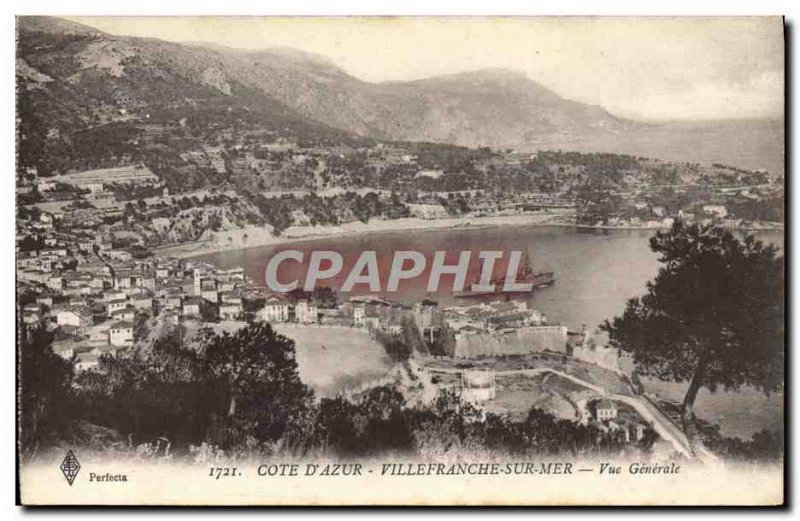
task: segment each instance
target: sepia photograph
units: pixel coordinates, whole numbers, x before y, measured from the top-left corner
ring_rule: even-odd
[[[418,506],[780,506],[786,504],[786,194],[785,21],[782,16],[326,16],[17,16],[15,20],[15,261],[17,502],[23,505],[296,506],[391,505]]]

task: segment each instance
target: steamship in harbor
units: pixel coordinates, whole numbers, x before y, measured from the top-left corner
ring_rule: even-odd
[[[490,284],[494,284],[494,289],[490,291],[479,291],[467,290],[455,293],[453,297],[460,298],[469,298],[480,297],[490,295],[502,295],[507,296],[511,294],[525,293],[529,293],[539,288],[550,286],[554,283],[556,279],[553,271],[547,271],[535,272],[530,266],[527,255],[525,255],[520,268],[517,273],[516,282],[520,284],[531,284],[530,289],[513,291],[504,291],[506,276],[491,279]],[[479,282],[480,271],[478,271],[478,276],[469,284],[465,287],[469,287]]]

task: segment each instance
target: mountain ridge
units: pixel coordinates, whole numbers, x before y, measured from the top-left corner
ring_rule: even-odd
[[[637,121],[613,115],[603,107],[566,99],[519,71],[500,68],[487,68],[406,81],[370,83],[351,75],[324,56],[282,47],[253,50],[236,49],[218,45],[182,44],[155,39],[112,35],[75,22],[45,17],[17,17],[18,57],[24,61],[27,77],[37,77],[37,72],[54,79],[54,83],[69,82],[104,90],[103,102],[117,95],[116,89],[104,89],[100,81],[120,82],[143,75],[139,83],[119,86],[134,102],[128,110],[147,104],[160,78],[168,78],[190,90],[209,88],[228,98],[244,91],[262,94],[267,102],[298,118],[358,136],[382,140],[427,141],[474,147],[512,148],[532,151],[541,148],[572,148],[583,151],[611,151],[642,154],[669,159],[704,160],[735,163],[725,158],[742,146],[747,167],[760,167],[759,150],[766,147],[763,156],[770,156],[770,168],[782,170],[783,128],[777,121],[765,128],[759,119],[753,130],[746,125],[710,124],[692,123],[693,128],[701,128],[690,142],[670,131],[677,125]],[[60,48],[40,50],[29,44],[44,32],[64,40]],[[80,65],[63,75],[53,72],[76,62]],[[126,103],[117,97],[112,104]]]

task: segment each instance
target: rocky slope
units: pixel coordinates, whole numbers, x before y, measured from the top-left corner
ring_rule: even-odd
[[[37,111],[55,116],[56,123],[68,126],[96,124],[123,109],[126,115],[148,112],[168,104],[213,99],[259,107],[264,124],[277,128],[303,126],[317,131],[335,129],[354,135],[380,139],[439,142],[471,146],[507,147],[528,150],[544,148],[609,151],[653,156],[673,160],[708,161],[735,164],[749,168],[782,169],[783,132],[782,121],[697,123],[692,126],[646,124],[618,118],[600,107],[567,100],[518,72],[499,69],[488,69],[406,82],[368,83],[349,75],[326,58],[286,48],[244,51],[217,45],[171,43],[158,40],[112,35],[56,18],[20,17],[18,21],[18,77],[23,91],[36,98]]]

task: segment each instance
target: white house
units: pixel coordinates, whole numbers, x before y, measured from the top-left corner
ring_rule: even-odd
[[[52,297],[48,296],[40,296],[36,298],[36,303],[40,305],[44,305],[50,308],[53,306],[53,301]]]
[[[301,300],[296,305],[295,310],[296,318],[299,323],[307,324],[318,323],[318,310],[316,305],[312,302]]]
[[[44,179],[39,179],[37,182],[37,188],[40,193],[55,190],[56,186],[56,182]]]
[[[235,320],[241,315],[242,311],[242,305],[234,303],[227,303],[223,302],[219,308],[219,317],[223,320]]]
[[[58,343],[53,343],[52,348],[53,352],[58,355],[67,360],[70,360],[74,355],[74,342],[56,342]]]
[[[126,308],[114,311],[111,315],[112,320],[117,321],[128,321],[132,322],[135,318],[135,309],[130,307],[126,307]]]
[[[125,250],[108,250],[104,253],[109,259],[122,262],[130,261],[133,258],[131,253]]]
[[[104,190],[104,185],[101,183],[98,182],[94,183],[90,183],[83,186],[83,188],[84,188],[89,190],[91,194],[95,194],[102,193]]]
[[[616,418],[618,413],[618,410],[614,402],[609,400],[600,400],[596,405],[596,420],[601,421],[612,420]]]
[[[60,291],[64,289],[64,281],[63,277],[59,276],[52,276],[47,279],[47,286],[52,289]]]
[[[289,306],[287,302],[277,297],[273,296],[268,299],[263,310],[263,320],[270,322],[286,322],[289,318]]]
[[[236,287],[236,281],[232,281],[228,280],[230,281],[220,281],[218,285],[218,290],[221,292],[229,292],[233,291]]]
[[[201,291],[201,298],[210,302],[214,303],[218,303],[218,294],[216,288],[206,288]]]
[[[133,326],[132,322],[123,321],[113,324],[110,328],[110,344],[117,346],[130,346],[133,342]]]
[[[78,308],[61,310],[56,313],[56,321],[59,326],[70,326],[78,328],[78,334],[84,334],[87,327],[91,326],[93,322],[91,313],[88,309]]]
[[[363,327],[365,324],[366,310],[364,305],[360,305],[355,307],[353,311],[354,325],[357,327]]]
[[[134,278],[125,274],[124,275],[120,275],[114,278],[114,289],[120,290],[127,289],[133,287],[134,283]]]
[[[635,425],[634,430],[634,438],[636,442],[641,441],[644,437],[649,427],[647,424],[640,422]]]
[[[126,309],[128,305],[127,301],[122,300],[120,301],[107,302],[107,316],[111,317],[116,312]]]
[[[151,276],[144,276],[141,280],[141,287],[151,291],[155,291],[156,287],[156,281],[155,277]]]
[[[438,179],[444,175],[444,171],[441,169],[434,170],[422,170],[416,173],[415,177],[426,177],[434,179]]]
[[[81,240],[77,242],[78,250],[85,253],[90,253],[94,251],[94,247],[95,243],[90,240]]]
[[[170,309],[177,309],[181,308],[181,300],[182,298],[180,294],[170,294],[165,297],[164,302],[165,308]]]
[[[239,294],[231,292],[220,293],[220,299],[222,303],[229,304],[242,304],[242,298]]]
[[[133,307],[137,309],[148,310],[152,310],[153,304],[152,298],[148,296],[139,296],[131,298],[130,303]]]
[[[728,211],[724,205],[703,205],[703,211],[707,214],[716,216],[720,218],[724,218],[728,215]]]
[[[77,371],[83,371],[95,368],[98,364],[98,355],[88,352],[77,354],[77,359],[75,365]]]
[[[88,341],[90,345],[105,345],[109,343],[109,331],[110,327],[106,321],[105,323],[96,325],[89,329],[88,334]]]
[[[182,314],[185,316],[200,316],[201,312],[201,302],[199,299],[190,297],[186,299],[183,303],[182,308]]]
[[[126,294],[122,291],[118,290],[111,290],[104,292],[103,297],[105,302],[122,301],[126,300],[127,298]]]

